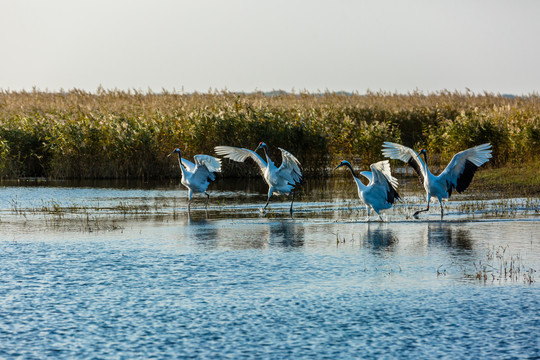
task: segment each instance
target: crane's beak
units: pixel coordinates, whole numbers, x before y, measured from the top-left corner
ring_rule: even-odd
[[[339,168],[345,164],[342,163],[340,164],[336,167],[332,170],[335,171]]]
[[[260,145],[258,146],[257,147],[254,151],[256,152],[259,148],[260,149],[261,146]]]

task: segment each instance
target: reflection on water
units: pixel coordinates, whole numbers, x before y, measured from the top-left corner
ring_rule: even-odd
[[[381,223],[375,224],[368,223],[366,232],[362,235],[362,240],[364,244],[368,244],[373,250],[378,250],[393,251],[394,245],[398,243],[398,237],[396,232],[390,228]]]
[[[219,230],[214,226],[212,226],[212,222],[205,219],[194,220],[190,217],[186,223],[186,225],[182,225],[180,228],[182,236],[180,237],[179,241],[183,241],[186,237],[190,239],[196,243],[204,249],[210,249],[218,247],[219,243]]]
[[[304,246],[304,227],[300,225],[294,221],[276,221],[269,224],[268,228],[267,239],[268,243],[272,246],[277,246],[285,248],[296,248]]]
[[[304,226],[296,221],[292,220],[267,220],[263,219],[257,223],[246,222],[238,221],[234,223],[226,224],[215,221],[204,219],[195,220],[192,218],[180,226],[179,240],[193,242],[206,249],[217,248],[221,247],[225,248],[230,247],[237,249],[261,249],[270,247],[287,248],[296,248],[304,246]],[[231,231],[234,231],[235,237],[230,237]]]
[[[425,236],[428,243],[431,244],[443,244],[450,247],[466,250],[471,250],[473,246],[470,230],[462,227],[457,227],[454,225],[447,224],[443,222],[429,222],[426,226]]]

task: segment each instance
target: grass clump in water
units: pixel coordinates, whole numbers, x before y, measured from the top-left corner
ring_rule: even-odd
[[[510,253],[509,246],[492,246],[487,249],[486,258],[473,263],[474,270],[463,268],[463,276],[467,279],[472,279],[486,283],[489,281],[493,283],[496,282],[500,283],[505,282],[522,282],[526,284],[531,284],[536,281],[534,277],[536,270],[523,264],[522,255]]]

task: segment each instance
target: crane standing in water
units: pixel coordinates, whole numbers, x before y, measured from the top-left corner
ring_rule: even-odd
[[[210,182],[215,180],[216,176],[214,172],[221,172],[221,160],[208,155],[195,155],[194,158],[195,164],[181,157],[181,150],[176,147],[168,156],[178,153],[178,159],[182,177],[181,183],[188,189],[188,214],[190,211],[191,200],[194,193],[203,193],[207,196],[206,205],[206,210],[208,207],[208,203],[210,195],[206,192]]]
[[[269,187],[267,201],[264,207],[260,211],[265,211],[268,206],[271,197],[273,193],[280,194],[292,194],[292,199],[290,207],[290,213],[293,214],[294,192],[295,186],[302,182],[302,175],[299,161],[289,152],[281,148],[282,162],[280,168],[276,167],[269,157],[267,145],[261,141],[255,151],[247,149],[228,146],[215,146],[215,153],[238,162],[242,162],[251,157],[259,167],[263,176]],[[255,152],[260,149],[263,149],[267,160],[265,161]]]
[[[387,160],[378,162],[370,165],[371,171],[363,171],[359,173],[369,180],[368,185],[364,185],[358,177],[349,162],[344,160],[333,170],[336,170],[343,165],[348,167],[356,183],[360,199],[366,204],[367,212],[367,220],[370,221],[370,206],[374,210],[382,221],[383,220],[380,214],[380,210],[391,208],[395,201],[401,198],[397,192],[398,182],[391,174],[389,161]]]
[[[477,169],[491,158],[491,144],[487,143],[462,151],[454,155],[452,159],[445,169],[440,175],[436,176],[431,173],[427,165],[427,153],[425,149],[421,149],[419,153],[408,147],[398,144],[390,142],[384,142],[382,154],[388,158],[401,160],[409,164],[417,173],[426,191],[427,197],[427,208],[422,210],[416,211],[413,215],[416,219],[418,214],[429,210],[431,196],[437,197],[439,201],[441,209],[441,219],[444,213],[442,198],[449,198],[454,188],[460,193],[466,189],[470,184]],[[424,154],[424,162],[419,156]]]

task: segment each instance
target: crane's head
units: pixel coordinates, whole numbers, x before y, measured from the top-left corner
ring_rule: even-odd
[[[176,153],[180,156],[181,156],[181,150],[179,148],[175,148],[168,156],[170,156]]]
[[[258,146],[255,150],[256,151],[261,148],[266,149],[267,149],[267,145],[263,142],[260,142]]]
[[[334,169],[334,171],[341,167],[342,166],[347,166],[351,168],[352,167],[350,163],[348,161],[344,160]]]
[[[427,153],[427,152],[425,148],[423,148],[419,151],[419,155],[420,154],[426,155]]]

